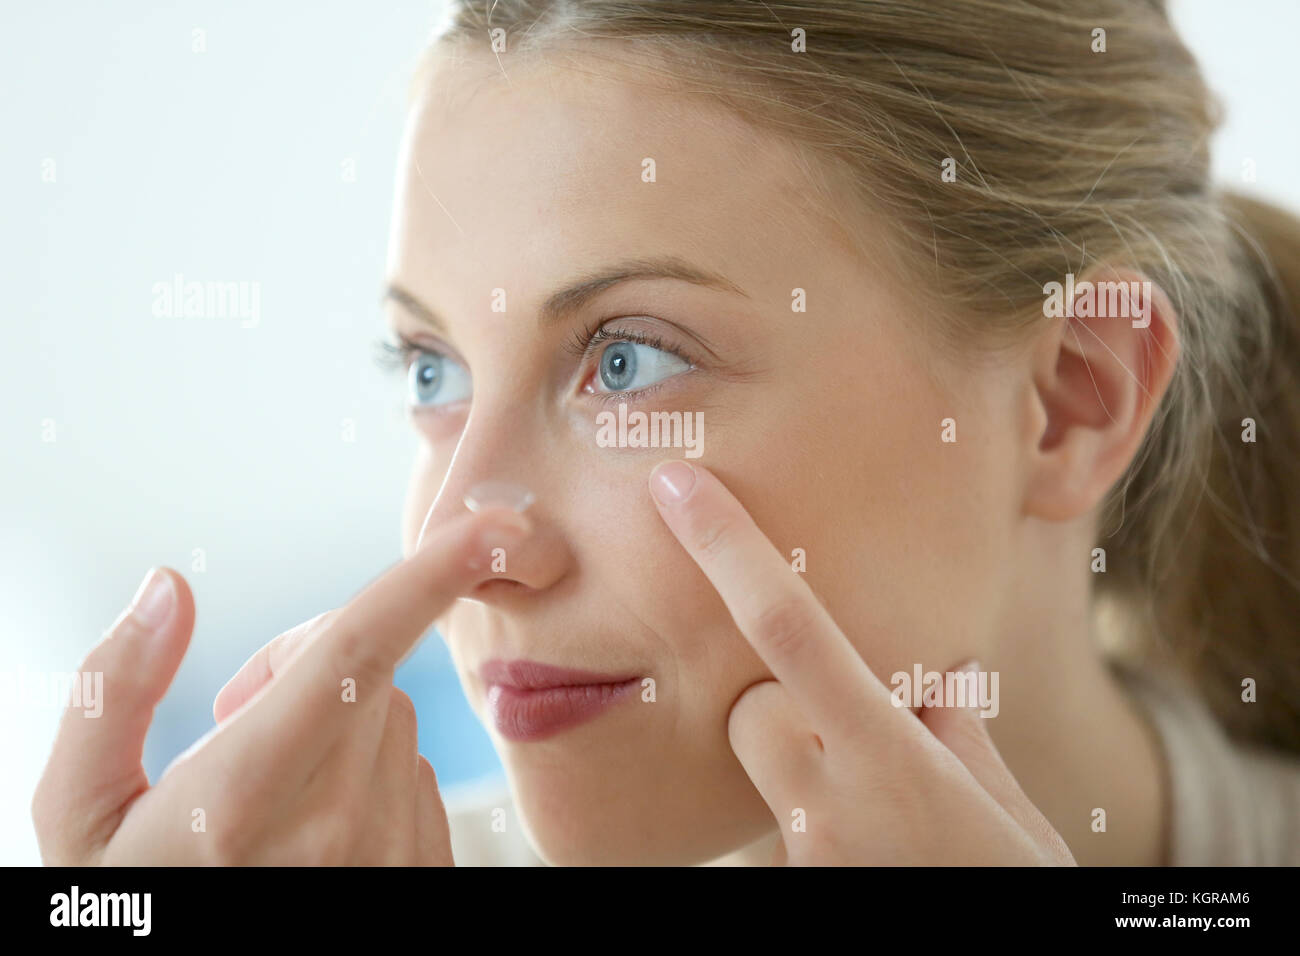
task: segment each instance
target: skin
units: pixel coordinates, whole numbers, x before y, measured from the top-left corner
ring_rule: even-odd
[[[704,412],[707,464],[784,556],[801,547],[809,556],[806,580],[874,673],[948,668],[975,655],[1002,675],[1004,714],[989,728],[1019,776],[1082,860],[1159,857],[1159,762],[1150,737],[1090,649],[1085,609],[1096,506],[1136,449],[1154,406],[1176,358],[1175,320],[1165,301],[1148,331],[1110,320],[1081,336],[1057,322],[1009,360],[944,360],[923,331],[928,319],[901,276],[861,257],[806,189],[794,151],[730,114],[646,87],[645,77],[579,63],[511,61],[508,82],[494,60],[469,57],[441,66],[411,116],[392,236],[389,277],[423,306],[391,310],[394,329],[430,348],[452,350],[474,376],[472,400],[413,415],[423,443],[408,495],[408,536],[430,506],[435,521],[459,512],[465,491],[483,478],[515,480],[535,492],[536,543],[510,557],[509,585],[456,604],[442,624],[470,703],[483,716],[485,690],[475,672],[487,657],[519,657],[656,678],[658,702],[625,706],[550,740],[517,744],[493,737],[533,843],[550,862],[699,862],[774,836],[773,818],[728,741],[728,715],[747,689],[771,676],[708,581],[664,526],[643,490],[658,449],[596,447],[592,422],[603,405],[582,391],[593,372],[561,348],[574,329],[610,317],[649,315],[641,324],[684,348],[695,344],[664,323],[675,322],[713,345],[691,372],[675,376],[629,408]],[[615,261],[670,254],[728,278],[744,295],[668,280],[618,283],[560,326],[540,330],[535,317],[548,294]],[[1088,828],[1097,805],[1120,818],[1100,840]],[[939,442],[939,421],[952,414],[961,423],[957,444]],[[791,288],[808,289],[809,313],[791,313]],[[656,159],[657,182],[641,182],[641,159]],[[507,290],[507,311],[491,311],[493,289]],[[440,331],[422,319],[424,310],[442,317]]]
[[[244,753],[261,738],[233,734],[273,697],[321,691],[294,676],[307,648],[328,647],[338,619],[400,630],[376,674],[384,678],[432,619],[446,637],[469,702],[492,733],[530,840],[549,863],[840,862],[1162,863],[1165,849],[1159,749],[1091,646],[1088,569],[1099,503],[1136,452],[1177,360],[1177,315],[1157,289],[1149,329],[1108,318],[1048,321],[1013,354],[951,357],[934,346],[931,314],[890,257],[869,260],[810,193],[794,148],[712,106],[649,88],[634,69],[575,72],[572,64],[511,61],[508,81],[492,57],[442,64],[412,111],[402,162],[388,267],[393,331],[422,349],[449,355],[472,376],[472,398],[412,410],[419,446],[403,531],[408,560],[380,579],[406,616],[354,603],[273,641],[218,698],[219,729],[191,753],[220,752],[206,773],[275,756]],[[647,480],[665,450],[598,446],[599,352],[580,359],[565,344],[599,323],[658,336],[692,366],[640,394],[614,394],[633,410],[703,412],[706,442],[689,498],[660,505]],[[493,728],[478,667],[494,657],[653,677],[656,701],[630,697],[590,722],[537,742],[509,742]],[[509,480],[534,492],[526,535],[506,548],[508,570],[448,579],[398,574],[429,552],[418,540],[464,521],[464,494],[483,480]],[[1000,715],[990,721],[965,710],[893,708],[886,683],[894,671],[951,670],[974,658],[1001,677]],[[550,325],[537,320],[549,295],[618,263],[666,256],[728,279],[725,289],[665,277],[617,282]],[[414,737],[409,716],[383,722],[406,735],[383,760],[377,702],[357,757],[408,776]],[[41,788],[50,797],[87,752],[61,737]],[[350,861],[376,825],[357,802],[332,859]],[[231,798],[250,819],[263,804],[291,802],[266,790]],[[441,596],[413,607],[393,581],[418,581]],[[171,844],[141,823],[140,854]],[[940,421],[956,418],[958,442],[940,442]],[[1108,810],[1107,833],[1090,831],[1094,807]],[[790,311],[794,287],[807,290],[808,312]],[[176,633],[178,664],[191,624],[170,622]],[[47,811],[46,840],[71,811]],[[807,811],[807,831],[788,827],[794,807]],[[656,182],[641,181],[642,158],[655,158]],[[794,548],[807,554],[805,573],[789,567]],[[431,846],[423,861],[450,862],[450,853]],[[195,798],[178,783],[177,813]],[[887,223],[859,223],[887,239]]]
[[[104,674],[104,703],[102,716],[88,720],[72,706],[65,713],[51,754],[33,797],[33,817],[42,857],[47,865],[450,864],[451,854],[447,823],[431,765],[417,754],[415,714],[411,701],[392,686],[394,667],[422,635],[429,619],[485,577],[485,557],[495,547],[513,545],[527,525],[509,511],[495,510],[460,517],[429,534],[425,547],[384,574],[345,607],[282,634],[254,656],[215,701],[216,728],[177,758],[152,787],[141,764],[144,741],[156,705],[171,682],[189,644],[195,617],[193,597],[184,580],[170,568],[151,571],[140,591],[83,662],[81,670]],[[354,691],[350,702],[341,691],[346,680]]]

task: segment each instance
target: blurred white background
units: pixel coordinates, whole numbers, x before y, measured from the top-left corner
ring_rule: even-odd
[[[152,778],[210,726],[214,694],[256,648],[287,627],[341,603],[399,555],[398,523],[413,442],[401,413],[401,384],[373,362],[395,162],[410,68],[442,11],[440,0],[323,0],[291,7],[244,1],[82,3],[5,5],[0,40],[0,262],[4,291],[0,386],[0,674],[71,671],[155,564],[173,565],[191,581],[198,609],[195,640],[147,740],[146,765]],[[1175,0],[1175,17],[1229,111],[1215,148],[1218,178],[1300,210],[1294,37],[1300,33],[1300,5],[1288,0]],[[447,786],[500,771],[486,735],[469,712],[440,640],[431,639],[398,672],[420,713],[421,745]],[[57,724],[60,709],[0,695],[0,864],[39,863],[28,805]],[[156,317],[154,286],[184,280],[259,283],[258,319]]]

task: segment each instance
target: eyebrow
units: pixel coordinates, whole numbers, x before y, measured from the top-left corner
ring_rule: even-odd
[[[748,298],[748,293],[721,274],[701,269],[677,257],[667,256],[627,260],[590,273],[567,286],[553,293],[545,300],[538,314],[539,327],[546,328],[556,324],[611,287],[629,281],[655,279],[670,279],[722,290]],[[380,302],[391,299],[445,335],[448,331],[446,322],[407,290],[393,283],[387,283]]]

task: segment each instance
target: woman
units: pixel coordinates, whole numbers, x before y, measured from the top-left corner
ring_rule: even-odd
[[[348,604],[271,641],[217,697],[217,726],[150,788],[138,761],[149,719],[186,649],[194,605],[181,577],[159,570],[86,662],[120,705],[97,722],[65,720],[33,806],[46,862],[739,863],[1203,864],[1300,862],[1297,541],[1296,222],[1209,188],[1206,143],[1215,120],[1198,71],[1157,3],[1004,2],[502,2],[462,4],[419,75],[403,153],[386,296],[420,451],[408,493],[406,558]],[[433,620],[447,639],[469,701],[489,729],[508,774],[511,798],[445,813],[431,766],[416,754],[414,706],[390,685],[394,667]]]

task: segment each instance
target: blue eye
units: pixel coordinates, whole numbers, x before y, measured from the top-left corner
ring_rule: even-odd
[[[471,384],[468,369],[446,355],[424,351],[417,351],[411,360],[408,373],[408,404],[413,407],[429,407],[449,404],[468,399],[471,394]]]
[[[620,341],[609,345],[601,355],[599,367],[600,391],[626,391],[644,388],[691,368],[689,364],[681,358],[662,349],[645,344],[628,341]]]

